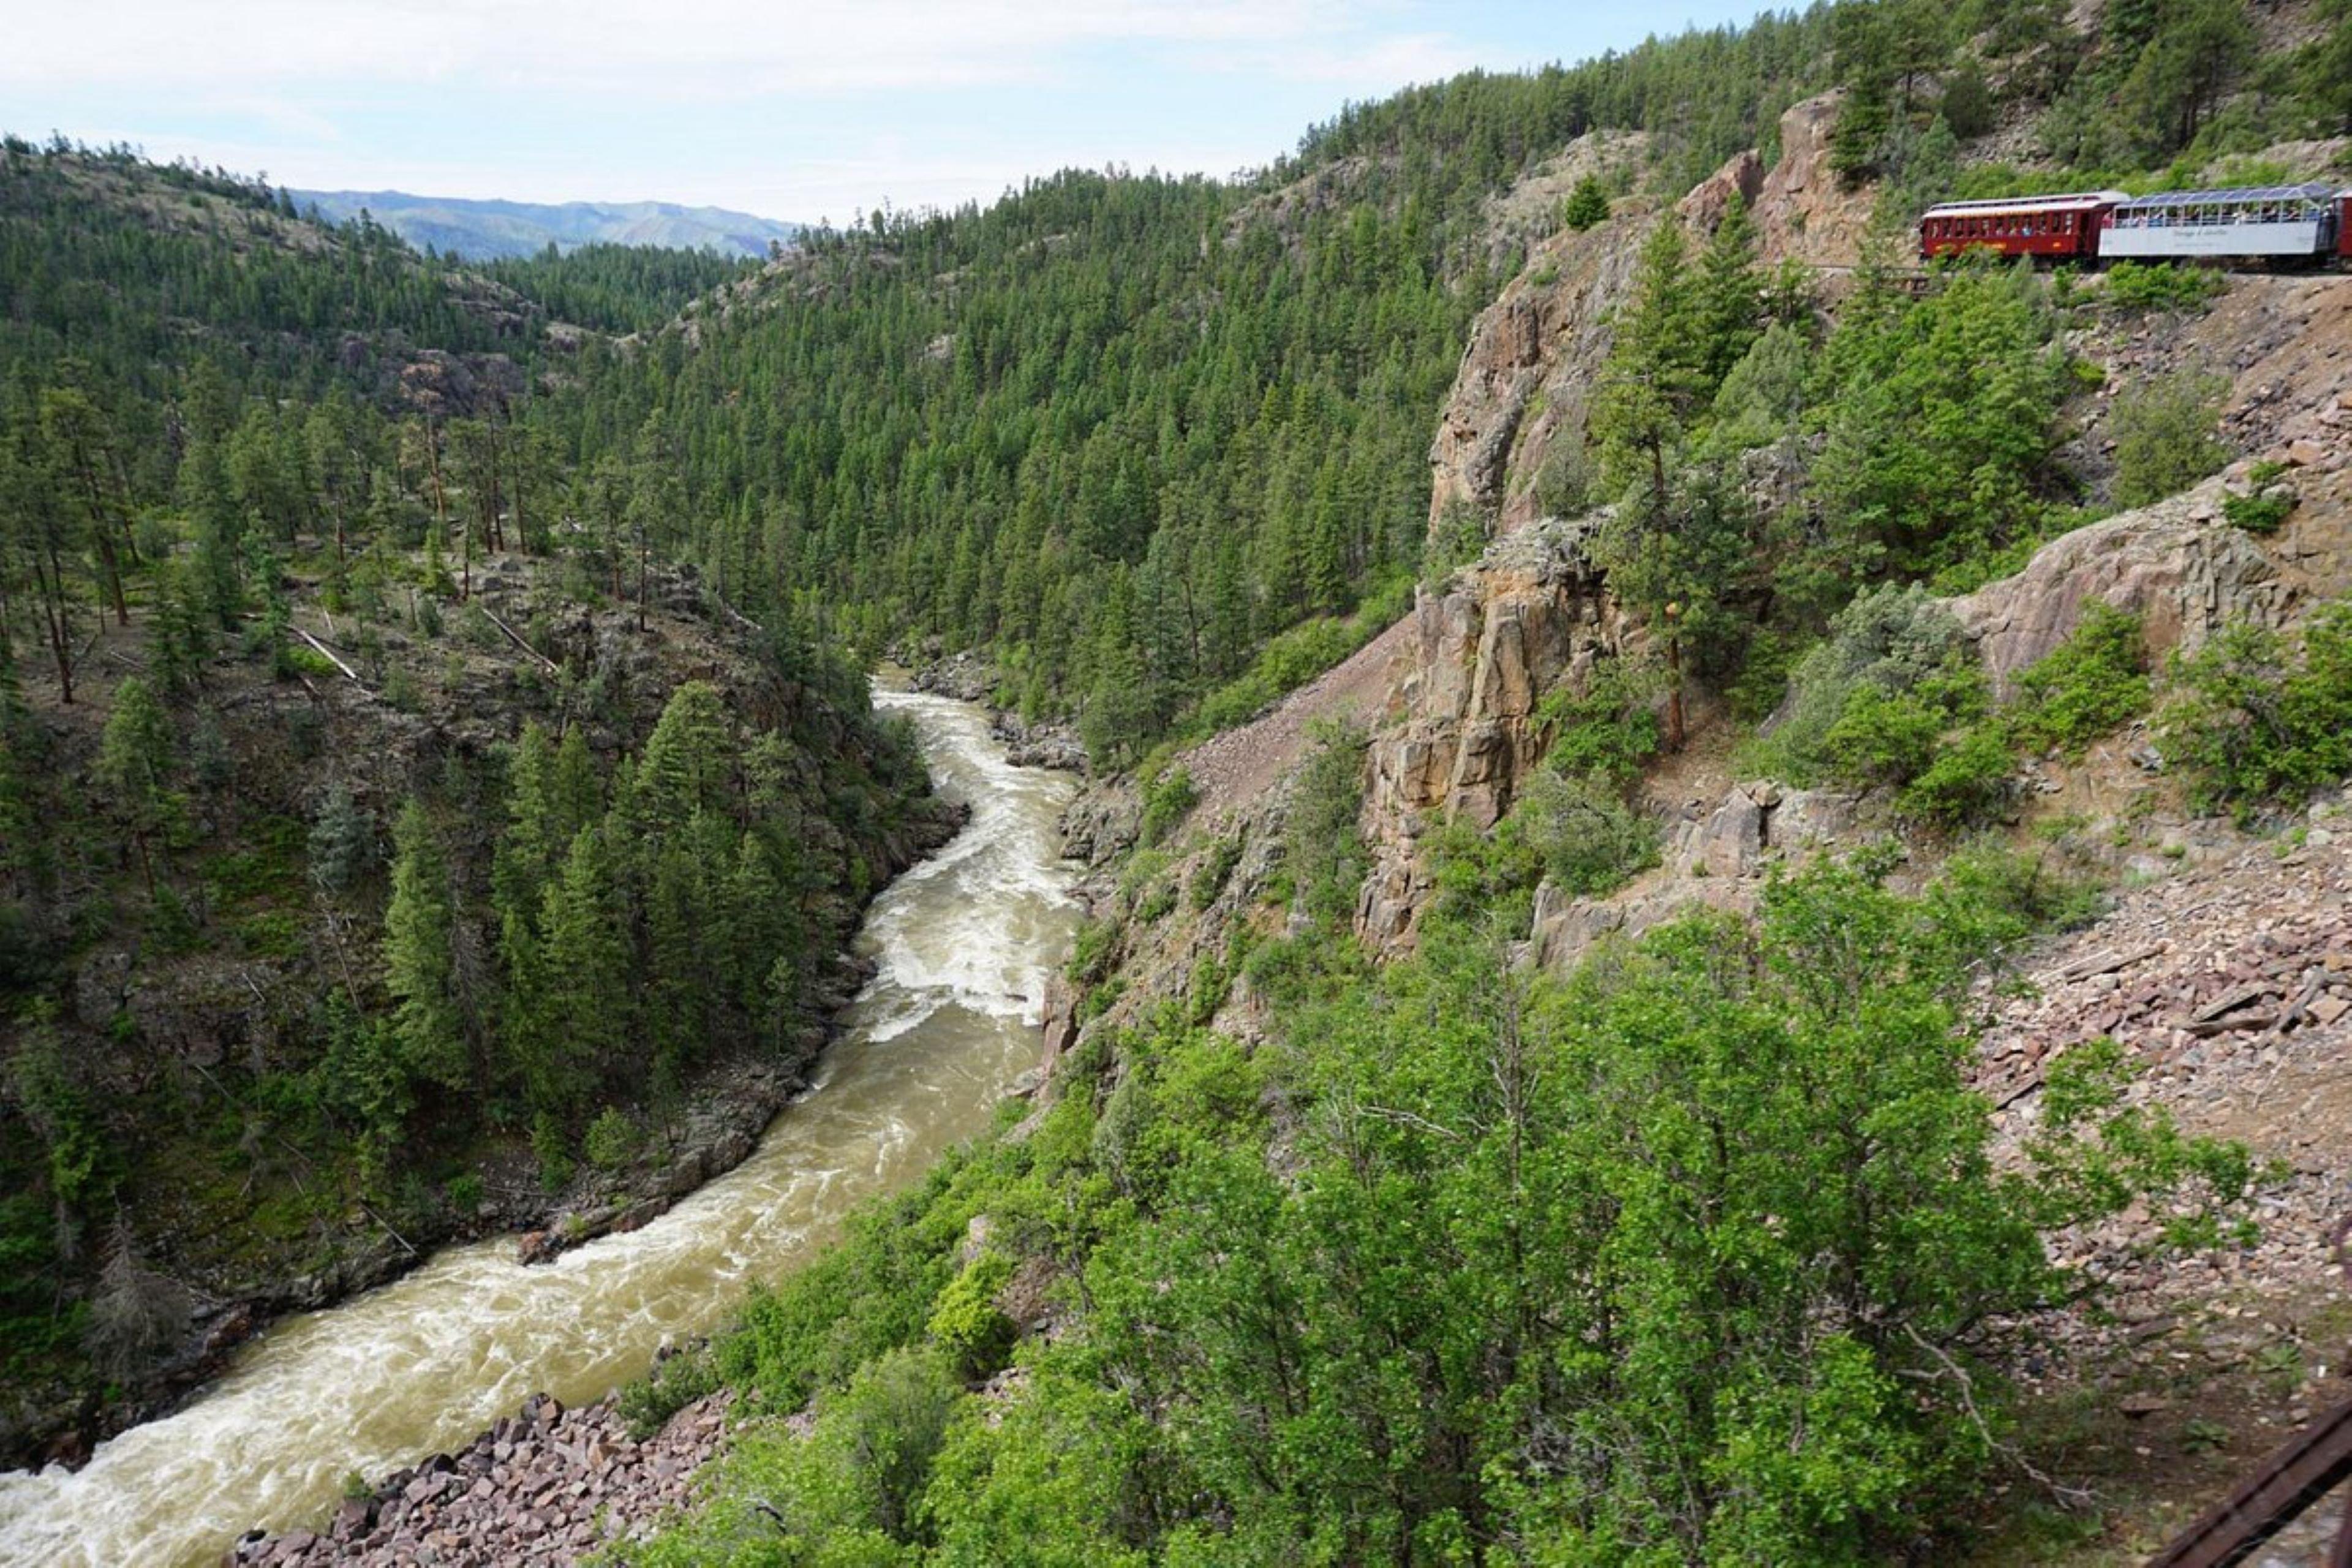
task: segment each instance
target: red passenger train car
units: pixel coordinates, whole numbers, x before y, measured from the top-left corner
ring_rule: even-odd
[[[1944,204],[1928,209],[1921,223],[1921,255],[1924,260],[1987,248],[2005,256],[2028,256],[2053,260],[2087,260],[2096,256],[2100,228],[2116,204],[2130,199],[2126,193],[2110,191],[2020,198],[1999,198]]]

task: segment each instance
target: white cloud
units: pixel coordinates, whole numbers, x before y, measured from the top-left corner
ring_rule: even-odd
[[[14,20],[0,62],[0,83],[210,88],[337,83],[411,84],[471,79],[488,85],[625,91],[635,97],[832,91],[1027,81],[1048,77],[1073,47],[1117,43],[1202,47],[1280,72],[1336,79],[1390,58],[1441,53],[1445,69],[1461,57],[1426,36],[1356,47],[1368,19],[1393,9],[1324,0],[241,0],[211,5],[182,0],[95,0],[89,5],[31,8]]]

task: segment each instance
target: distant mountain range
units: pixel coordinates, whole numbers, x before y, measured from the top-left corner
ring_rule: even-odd
[[[800,226],[714,207],[693,207],[660,202],[541,204],[416,195],[400,192],[332,192],[295,190],[293,199],[306,209],[313,204],[331,221],[354,219],[363,210],[413,244],[477,260],[536,254],[551,242],[564,252],[591,242],[706,249],[754,256],[766,256],[771,240],[791,241]]]

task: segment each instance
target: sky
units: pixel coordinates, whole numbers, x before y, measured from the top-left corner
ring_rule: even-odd
[[[131,142],[161,160],[188,157],[302,189],[379,190],[537,201],[653,199],[731,208],[790,221],[843,221],[882,204],[903,209],[991,199],[1025,176],[1075,165],[1224,174],[1269,163],[1341,106],[1476,67],[1505,70],[1632,47],[1651,32],[1747,20],[1766,0],[1668,0],[1664,5],[1513,0],[74,0],[14,7],[0,50],[0,128],[39,140],[55,131],[89,143]]]

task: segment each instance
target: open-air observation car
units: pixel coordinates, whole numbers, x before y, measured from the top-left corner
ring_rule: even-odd
[[[2347,197],[2323,184],[2159,193],[2118,202],[2107,215],[2097,249],[2102,258],[2317,258],[2337,254],[2346,237],[2341,231]]]

